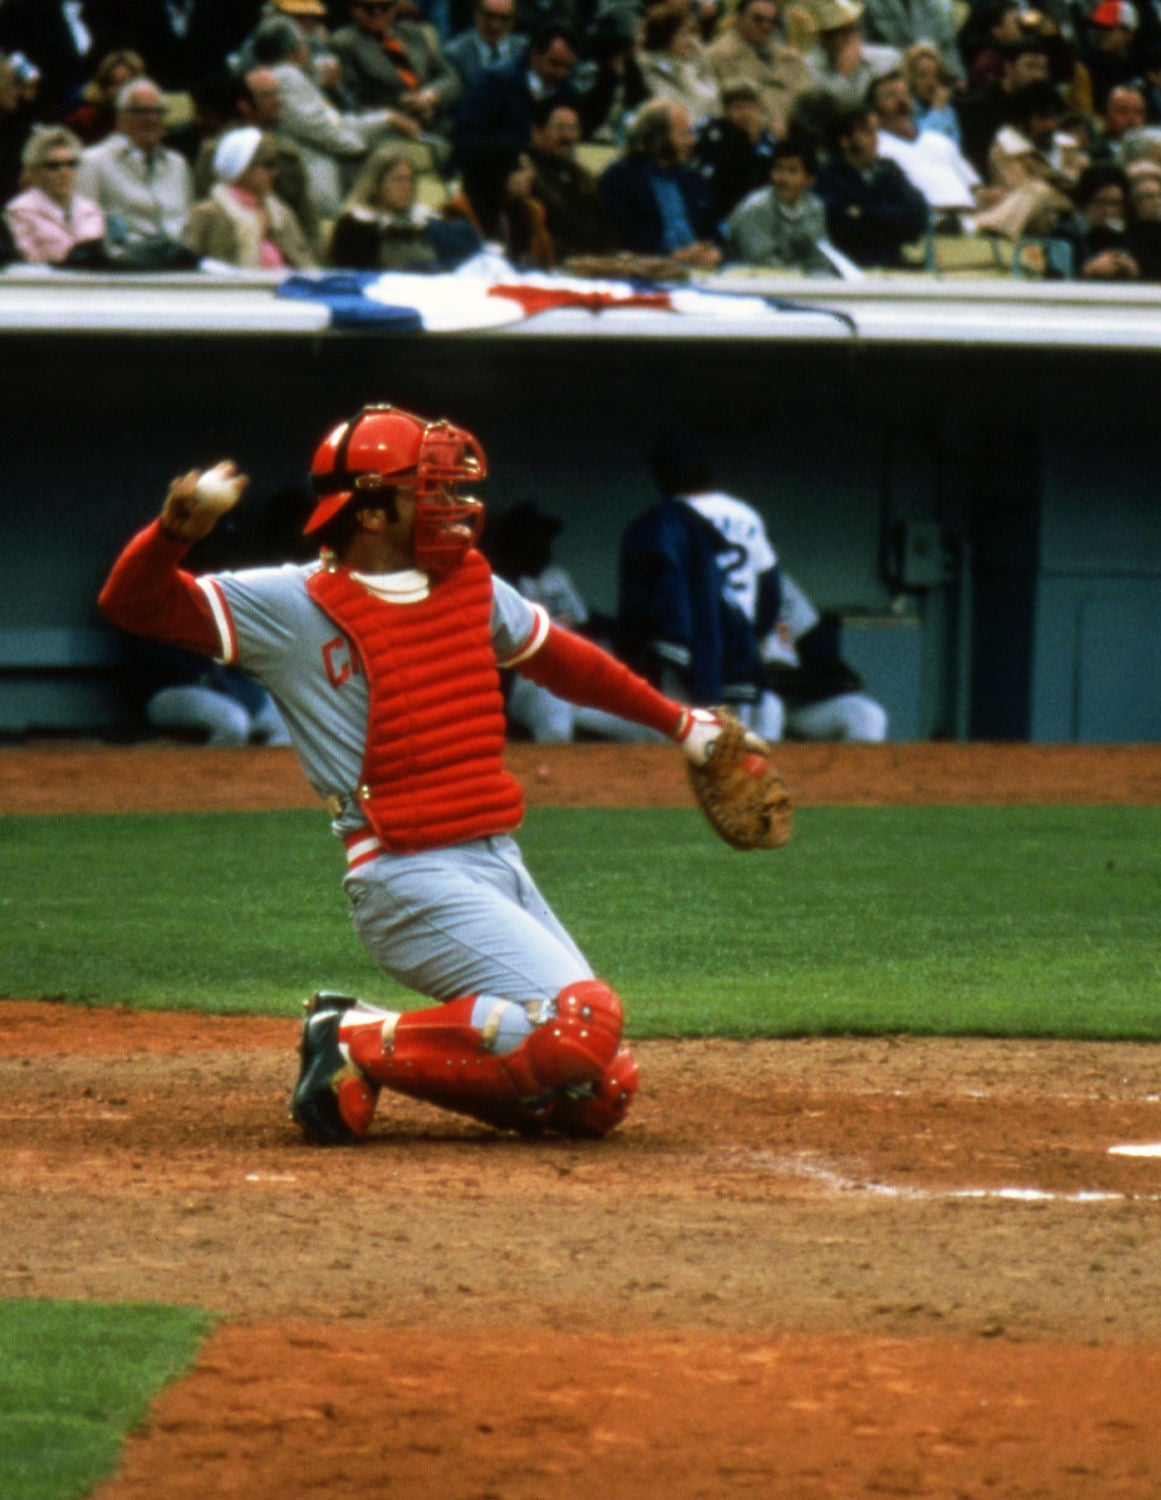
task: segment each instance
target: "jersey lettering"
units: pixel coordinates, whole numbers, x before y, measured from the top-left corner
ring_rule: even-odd
[[[327,678],[333,687],[338,688],[357,672],[357,663],[348,640],[341,635],[326,642],[321,649]]]

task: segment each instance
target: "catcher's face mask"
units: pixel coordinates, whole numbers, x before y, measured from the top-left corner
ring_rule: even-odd
[[[484,478],[488,469],[483,451],[475,436],[445,421],[432,423],[389,406],[372,406],[331,433],[316,452],[310,480],[319,500],[303,532],[308,535],[321,528],[354,499],[372,500],[375,492],[405,485],[414,492],[416,501],[413,545],[415,566],[432,573],[451,571],[480,536],[485,511],[480,500],[460,492],[460,485]]]
[[[425,428],[419,456],[415,492],[417,501],[412,545],[416,566],[427,572],[437,573],[449,571],[459,564],[478,538],[485,518],[483,502],[470,495],[460,493],[460,484],[485,477],[486,459],[476,439],[463,430],[441,421]]]

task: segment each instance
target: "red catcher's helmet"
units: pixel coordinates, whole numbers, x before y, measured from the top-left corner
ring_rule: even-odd
[[[318,448],[311,466],[311,483],[318,501],[303,531],[307,536],[325,525],[358,495],[373,502],[375,492],[403,483],[416,492],[416,510],[413,543],[416,566],[433,573],[456,566],[477,539],[484,519],[481,501],[458,493],[458,484],[486,477],[486,456],[474,435],[445,421],[432,422],[390,406],[369,406],[334,430]]]

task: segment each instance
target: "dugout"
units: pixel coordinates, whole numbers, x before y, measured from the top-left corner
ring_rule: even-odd
[[[112,558],[132,530],[154,514],[171,474],[229,454],[252,476],[254,510],[300,486],[313,448],[331,424],[373,398],[452,417],[480,433],[493,466],[485,497],[496,511],[530,496],[567,523],[556,549],[595,609],[614,607],[617,542],[626,521],[654,499],[643,455],[658,426],[677,415],[699,423],[710,442],[722,483],[762,509],[779,552],[820,606],[842,614],[844,650],[891,711],[894,737],[1089,742],[1161,740],[1161,509],[1155,495],[1161,440],[1161,289],[1011,283],[831,284],[767,324],[642,312],[559,310],[501,329],[436,334],[338,331],[316,305],[284,303],[259,277],[223,287],[195,275],[166,281],[0,277],[0,348],[5,496],[0,576],[0,733],[128,733],[134,723],[121,672],[121,641],[101,623],[92,602]],[[789,292],[749,282],[748,294]]]

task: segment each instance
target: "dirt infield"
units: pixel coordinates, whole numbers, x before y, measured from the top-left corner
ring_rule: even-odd
[[[905,743],[858,747],[818,744],[785,744],[778,759],[800,804],[967,803],[1161,804],[1161,746],[1073,746]],[[255,810],[319,806],[289,750],[218,750],[211,754],[147,744],[130,748],[60,746],[49,740],[29,750],[0,750],[0,814],[86,811]],[[665,746],[627,747],[596,743],[569,747],[511,746],[507,762],[522,782],[529,805],[688,806],[689,790],[681,759]]]
[[[307,1148],[285,1118],[296,1027],[282,1020],[156,1016],[9,1000],[0,1012],[0,1204],[6,1228],[2,1295],[195,1301],[223,1315],[192,1376],[164,1393],[99,1500],[387,1496],[495,1500],[685,1497],[1149,1497],[1161,1495],[1161,1158],[1116,1153],[1111,1148],[1161,1141],[1161,1049],[1141,1045],[847,1040],[639,1044],[644,1087],[626,1126],[604,1144],[524,1143],[385,1095],[372,1139],[356,1153]],[[1161,749],[972,746],[786,747],[784,768],[800,802],[950,801],[1161,802]],[[0,812],[314,805],[289,753],[48,746],[0,753]],[[673,753],[588,746],[550,753],[516,746],[511,759],[533,802],[687,801]]]

